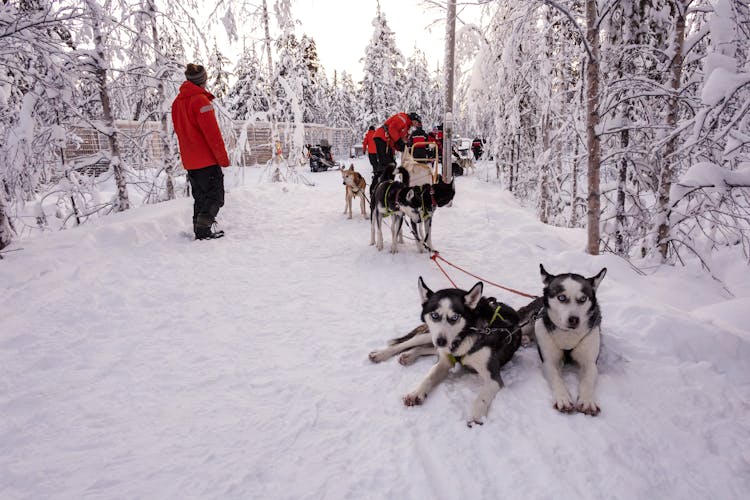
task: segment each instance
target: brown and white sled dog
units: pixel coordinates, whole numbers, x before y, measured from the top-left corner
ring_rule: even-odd
[[[422,304],[421,319],[427,326],[433,344],[437,351],[438,359],[426,376],[414,389],[403,397],[404,405],[411,406],[422,404],[430,391],[444,379],[456,363],[479,375],[483,381],[483,385],[473,404],[467,424],[471,427],[475,424],[482,424],[493,399],[502,386],[501,369],[511,358],[520,345],[521,336],[518,316],[515,310],[504,304],[482,297],[483,284],[479,282],[468,291],[453,288],[433,291],[428,288],[420,276],[418,283]]]
[[[348,213],[348,219],[352,219],[352,203],[355,197],[359,197],[362,217],[366,217],[365,200],[365,196],[366,182],[363,176],[354,170],[355,169],[352,163],[349,168],[341,171],[343,184],[345,187],[345,205],[344,214]]]
[[[607,272],[605,267],[595,276],[588,278],[572,273],[552,275],[540,264],[540,271],[544,285],[543,296],[536,301],[541,301],[541,310],[534,324],[534,332],[541,361],[543,373],[551,389],[554,408],[565,413],[577,411],[590,415],[599,415],[600,409],[594,394],[596,381],[598,374],[596,363],[600,352],[601,336],[600,331],[601,313],[595,292]],[[574,360],[580,368],[577,402],[574,404],[561,376],[561,364]]]

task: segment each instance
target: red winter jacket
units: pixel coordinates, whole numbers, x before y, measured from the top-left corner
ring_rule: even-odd
[[[400,139],[404,145],[408,139],[408,132],[413,123],[406,113],[401,112],[392,116],[385,121],[384,125],[376,130],[374,137],[383,139],[391,149],[397,149],[397,143]],[[400,151],[404,148],[402,148],[398,150]],[[388,132],[386,134],[386,128]]]
[[[373,140],[373,136],[376,132],[373,130],[368,130],[365,135],[363,141],[363,152],[369,154],[376,154],[377,150],[375,144]]]
[[[174,128],[178,138],[180,152],[183,165],[186,170],[193,170],[215,165],[226,167],[230,164],[225,146],[214,112],[211,102],[214,98],[211,93],[189,81],[185,81],[181,86],[178,95],[172,105],[172,117]]]

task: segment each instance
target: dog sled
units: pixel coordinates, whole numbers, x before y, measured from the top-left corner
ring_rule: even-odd
[[[452,166],[454,175],[463,175],[474,168],[474,161],[472,157],[471,147],[471,143],[466,140],[461,138],[457,138],[455,148],[453,152],[453,162]]]
[[[434,184],[437,180],[439,173],[440,173],[437,146],[434,142],[415,142],[413,145],[405,148],[401,160],[402,166],[409,172],[409,187],[419,186],[426,184]]]
[[[312,172],[326,171],[329,169],[342,169],[343,165],[335,161],[331,150],[331,146],[326,139],[321,139],[318,145],[308,145],[309,164]]]

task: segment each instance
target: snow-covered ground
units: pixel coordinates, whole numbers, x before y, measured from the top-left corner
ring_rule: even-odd
[[[436,213],[433,241],[445,259],[491,281],[531,293],[540,293],[539,262],[553,273],[572,271],[591,276],[605,266],[609,270],[599,289],[605,337],[597,392],[603,413],[597,417],[555,412],[535,348],[522,349],[504,371],[506,386],[496,397],[484,426],[469,428],[464,424],[479,384],[476,376],[456,370],[420,407],[406,408],[400,398],[421,379],[434,361],[426,358],[407,368],[394,360],[373,365],[366,354],[419,323],[418,276],[434,289],[451,286],[435,264],[408,240],[395,256],[369,246],[369,221],[342,215],[344,200],[339,171],[305,175],[317,185],[258,183],[260,169],[247,169],[242,183],[236,169],[227,171],[227,204],[219,215],[226,238],[200,243],[187,238],[192,200],[184,199],[130,210],[75,229],[23,240],[0,263],[0,498],[461,499],[525,498],[746,499],[750,488],[750,271],[739,254],[728,251],[715,257],[714,268],[734,297],[708,275],[679,267],[650,267],[643,277],[617,256],[587,256],[584,231],[544,226],[481,172],[458,179],[455,204]],[[488,285],[484,291],[516,307],[529,300]],[[469,288],[477,279],[447,268],[457,285]],[[364,159],[355,164],[370,179]],[[573,370],[566,380],[575,389]]]

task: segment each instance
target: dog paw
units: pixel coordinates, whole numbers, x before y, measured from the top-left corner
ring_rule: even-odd
[[[419,357],[414,355],[411,353],[407,352],[400,355],[398,359],[399,363],[404,366],[408,366],[414,363]]]
[[[483,425],[483,422],[479,419],[471,419],[467,421],[467,425],[470,429],[471,428],[475,425]]]
[[[601,410],[594,400],[579,400],[576,406],[577,411],[591,416],[595,416],[599,414]]]
[[[421,405],[426,397],[427,396],[423,394],[411,393],[403,396],[403,401],[406,406],[414,406]]]
[[[386,359],[380,351],[371,351],[368,356],[371,361],[375,363],[378,363],[383,361]]]
[[[562,398],[558,398],[553,405],[554,408],[563,413],[573,413],[575,410],[573,403],[568,399]]]

